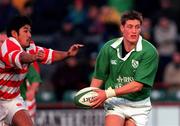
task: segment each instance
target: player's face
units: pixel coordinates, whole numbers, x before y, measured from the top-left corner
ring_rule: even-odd
[[[123,25],[121,25],[121,31],[123,35],[125,43],[126,42],[130,42],[128,43],[136,44],[138,40],[141,30],[141,26],[140,21],[136,20],[129,20]]]
[[[16,39],[17,39],[22,47],[25,48],[29,47],[31,39],[31,27],[28,25],[26,25],[22,27],[19,29],[19,34],[18,34]]]

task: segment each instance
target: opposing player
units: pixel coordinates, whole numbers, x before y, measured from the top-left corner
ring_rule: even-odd
[[[52,63],[56,61],[60,61],[68,57],[75,56],[83,45],[79,44],[75,44],[70,47],[68,51],[58,51],[41,47],[35,45],[31,38],[31,22],[27,17],[23,16],[16,16],[18,17],[14,17],[8,25],[7,30],[7,35],[9,38],[4,42],[3,43],[0,49],[0,102],[1,110],[4,110],[4,112],[7,112],[7,116],[4,119],[7,124],[18,126],[32,126],[33,124],[28,112],[25,109],[25,105],[23,100],[21,96],[20,95],[20,84],[23,82],[26,75],[28,71],[29,64],[36,61],[40,62],[44,64],[48,64]]]
[[[24,100],[26,105],[26,107],[30,115],[32,120],[33,120],[33,122],[35,121],[36,109],[36,95],[39,89],[39,87],[42,81],[40,75],[39,71],[37,70],[35,65],[37,65],[37,62],[32,63],[29,67],[29,68],[28,72],[25,78],[25,81],[21,84],[20,89],[20,93]]]
[[[0,105],[0,126],[6,126],[4,122],[4,118],[7,116],[8,112],[5,108],[4,110],[2,105]],[[7,35],[3,32],[1,33],[0,34],[0,48],[2,44],[7,38]]]
[[[105,90],[95,90],[99,95],[91,102],[95,105],[93,107],[95,108],[104,103],[105,113],[106,111],[105,122],[105,126],[145,126],[148,120],[148,116],[151,109],[150,95],[153,85],[158,65],[158,54],[156,49],[151,43],[144,39],[140,36],[142,21],[143,21],[142,16],[139,12],[134,11],[130,11],[122,14],[121,20],[120,29],[122,33],[122,37],[113,39],[109,41],[103,46],[98,55],[97,59],[93,78],[91,82],[91,87],[100,87],[105,86]]]

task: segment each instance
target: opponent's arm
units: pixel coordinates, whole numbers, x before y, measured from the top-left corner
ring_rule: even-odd
[[[83,45],[79,44],[75,44],[71,46],[68,51],[54,51],[54,61],[59,61],[64,59],[68,57],[71,57],[77,55],[78,52],[81,47],[83,47]]]
[[[45,55],[43,51],[41,49],[39,52],[35,54],[31,54],[24,52],[23,51],[20,55],[20,61],[22,64],[27,63],[31,63],[35,61],[41,61],[44,57]]]
[[[79,49],[80,48],[84,46],[80,44],[75,44],[71,46],[68,51],[54,51],[54,61],[59,61],[64,59],[68,57],[74,56],[78,53]],[[20,59],[21,63],[31,63],[35,61],[42,61],[44,59],[45,55],[45,53],[41,50],[40,50],[35,54],[31,54],[24,52],[23,51],[20,55]]]
[[[29,86],[27,87],[26,96],[26,100],[32,101],[34,99],[39,87],[40,83],[38,82],[34,82]]]

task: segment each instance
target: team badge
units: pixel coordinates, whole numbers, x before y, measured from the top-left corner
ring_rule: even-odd
[[[137,68],[139,65],[139,61],[137,61],[133,59],[132,60],[132,64],[133,68]]]
[[[111,60],[111,64],[116,65],[117,65],[117,60]]]

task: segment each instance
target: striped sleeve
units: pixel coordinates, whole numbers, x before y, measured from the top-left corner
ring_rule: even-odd
[[[43,60],[40,62],[43,64],[51,64],[53,61],[53,52],[55,52],[51,49],[48,49],[40,46],[36,46],[33,40],[30,44],[30,46],[27,50],[27,52],[31,54],[35,54],[39,52],[38,51],[42,50],[45,54],[45,56]]]
[[[44,51],[45,55],[45,56],[42,62],[40,63],[45,64],[51,64],[53,60],[53,52],[55,52],[51,49],[44,48],[42,47],[36,46],[38,51],[40,50]]]
[[[20,69],[22,69],[22,65],[20,61],[20,55],[23,51],[19,46],[13,43],[9,42],[4,42],[1,47],[1,59],[7,66],[8,67],[16,67]]]

